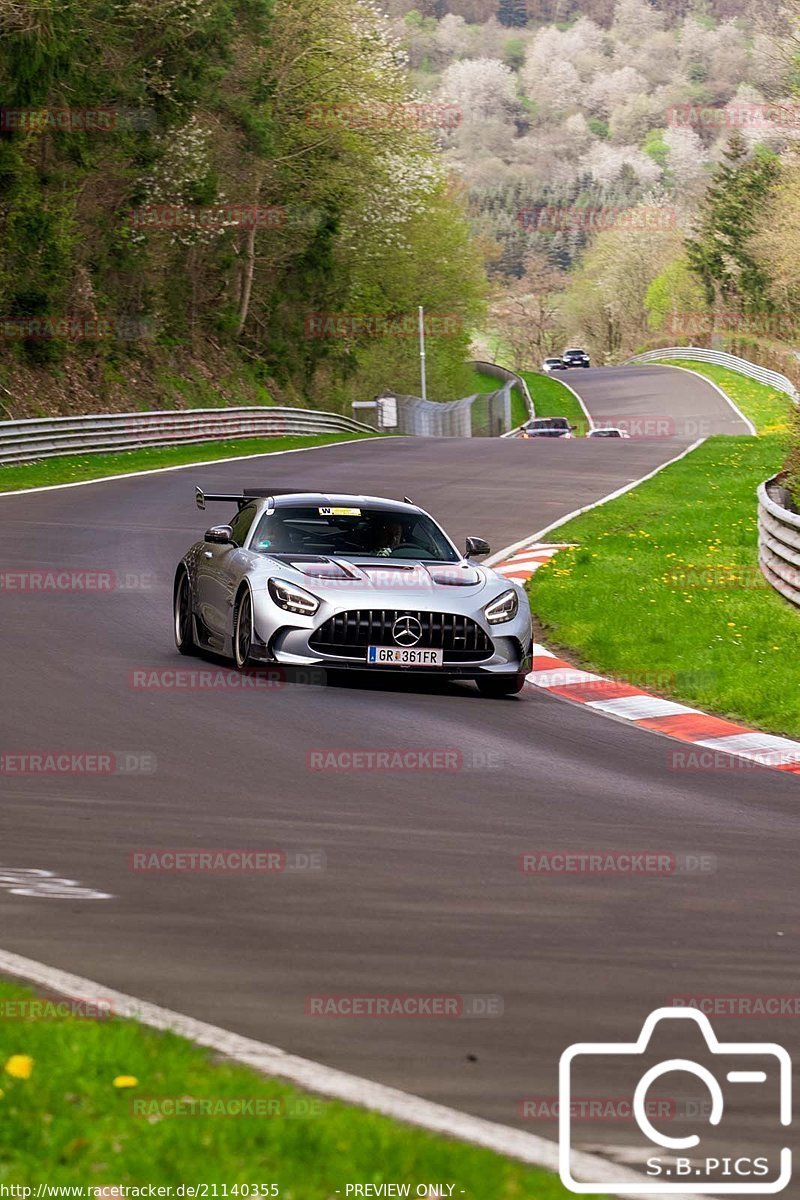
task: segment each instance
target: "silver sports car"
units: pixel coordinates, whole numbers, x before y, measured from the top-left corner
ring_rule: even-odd
[[[471,560],[491,550],[483,538],[467,538],[464,556],[427,512],[410,502],[357,495],[324,494],[297,490],[249,488],[240,495],[207,495],[195,489],[199,509],[214,501],[237,506],[230,523],[211,527],[178,564],[174,587],[174,625],[177,648],[185,655],[205,649],[232,657],[240,669],[264,663],[375,671],[424,672],[454,679],[472,679],[485,696],[502,696],[520,692],[531,663],[532,633],[530,611],[522,586]]]

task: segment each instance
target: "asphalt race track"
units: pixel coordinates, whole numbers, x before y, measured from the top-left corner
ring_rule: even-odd
[[[797,838],[800,833],[798,779],[767,770],[694,774],[668,769],[668,740],[540,694],[498,701],[480,699],[473,688],[353,680],[325,687],[301,682],[273,690],[155,691],[131,686],[132,670],[210,665],[178,657],[171,637],[171,585],[178,557],[225,509],[197,512],[193,484],[212,490],[273,483],[410,496],[433,512],[460,543],[468,533],[486,536],[497,551],[655,468],[708,432],[744,433],[743,425],[709,384],[663,367],[569,372],[596,419],[635,416],[673,423],[657,437],[632,441],[388,440],[169,472],[75,488],[0,498],[0,553],[4,571],[63,568],[130,573],[134,587],[100,594],[0,594],[0,622],[4,635],[2,750],[147,751],[158,760],[155,774],[3,777],[1,866],[45,869],[114,896],[108,900],[48,899],[0,891],[0,946],[328,1064],[554,1139],[555,1123],[520,1119],[522,1098],[556,1096],[558,1055],[573,1041],[634,1039],[646,1014],[676,995],[793,994],[798,979]],[[716,855],[716,871],[677,877],[525,877],[517,867],[520,854],[534,849],[684,852]],[[128,868],[134,849],[177,848],[322,850],[327,869],[274,875],[143,873]],[[337,1019],[306,1015],[307,996],[354,994],[500,995],[503,1015],[449,1019]],[[463,770],[334,773],[307,769],[310,751],[333,748],[454,748],[463,752]],[[721,1021],[725,1040],[775,1040],[797,1051],[797,1020]],[[730,1135],[733,1150],[758,1132],[760,1149],[784,1144],[774,1114],[764,1105],[738,1116]],[[587,1125],[585,1145],[601,1140]]]

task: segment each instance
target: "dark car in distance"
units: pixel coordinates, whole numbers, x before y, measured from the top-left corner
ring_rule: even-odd
[[[520,432],[520,438],[538,438],[542,437],[555,438],[571,438],[577,426],[571,425],[566,417],[548,417],[546,418],[536,418],[529,421],[523,426]]]

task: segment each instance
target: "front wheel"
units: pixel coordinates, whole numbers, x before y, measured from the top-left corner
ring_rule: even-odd
[[[245,588],[238,602],[234,622],[234,635],[233,640],[234,656],[237,667],[242,670],[251,665],[251,653],[253,638],[253,620],[252,599],[249,589]]]
[[[481,695],[490,698],[498,698],[517,694],[523,690],[526,676],[523,672],[517,675],[503,676],[491,676],[476,680],[477,687]]]
[[[197,649],[194,637],[191,592],[191,587],[188,574],[184,569],[176,585],[174,601],[174,629],[176,646],[179,652],[184,655],[193,655]]]

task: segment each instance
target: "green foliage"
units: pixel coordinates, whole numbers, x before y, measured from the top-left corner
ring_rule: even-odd
[[[0,138],[0,306],[8,314],[140,320],[153,334],[147,346],[113,339],[85,344],[25,341],[23,353],[41,363],[93,353],[101,363],[161,351],[202,360],[209,338],[309,398],[326,402],[331,389],[373,375],[374,338],[336,341],[307,337],[309,313],[410,313],[419,302],[457,313],[464,331],[461,350],[481,312],[482,276],[458,197],[445,190],[429,135],[399,123],[332,119],[332,104],[399,111],[411,99],[403,68],[378,13],[360,0],[287,0],[273,11],[272,0],[114,0],[111,20],[108,0],[21,0],[5,22],[0,91],[9,105],[38,105],[43,112],[103,110],[105,128],[63,128],[41,120]],[[433,228],[454,257],[445,264],[430,239]],[[451,355],[435,353],[445,390]],[[413,12],[408,21],[435,28],[434,18]]]
[[[719,300],[731,305],[741,305],[746,312],[768,309],[768,277],[753,255],[747,243],[756,229],[758,214],[778,174],[777,160],[774,155],[758,151],[751,155],[742,136],[737,132],[731,138],[723,160],[714,172],[711,184],[702,202],[697,235],[687,241],[689,263],[705,289],[708,304],[713,305]]]
[[[526,44],[522,38],[516,37],[510,37],[504,42],[502,54],[504,62],[514,70],[518,71],[521,67],[525,59],[526,48]]]
[[[591,133],[605,141],[609,136],[609,126],[607,121],[597,116],[590,116],[587,120],[587,125]]]
[[[530,587],[532,606],[550,642],[569,648],[587,669],[635,680],[643,662],[669,697],[775,733],[797,737],[800,733],[796,659],[798,614],[767,585],[758,568],[756,487],[779,468],[786,449],[786,427],[792,403],[785,396],[738,374],[715,367],[682,362],[717,381],[761,430],[761,437],[712,437],[688,456],[625,495],[560,527],[559,538],[579,548],[559,554]]]
[[[704,289],[691,270],[686,255],[682,254],[667,265],[650,283],[645,296],[645,304],[650,328],[657,332],[664,329],[670,314],[674,314],[680,318],[690,314],[699,314],[706,311],[706,298]]]
[[[658,164],[663,170],[666,166],[669,149],[664,138],[665,129],[660,128],[649,131],[642,144],[642,150]]]

